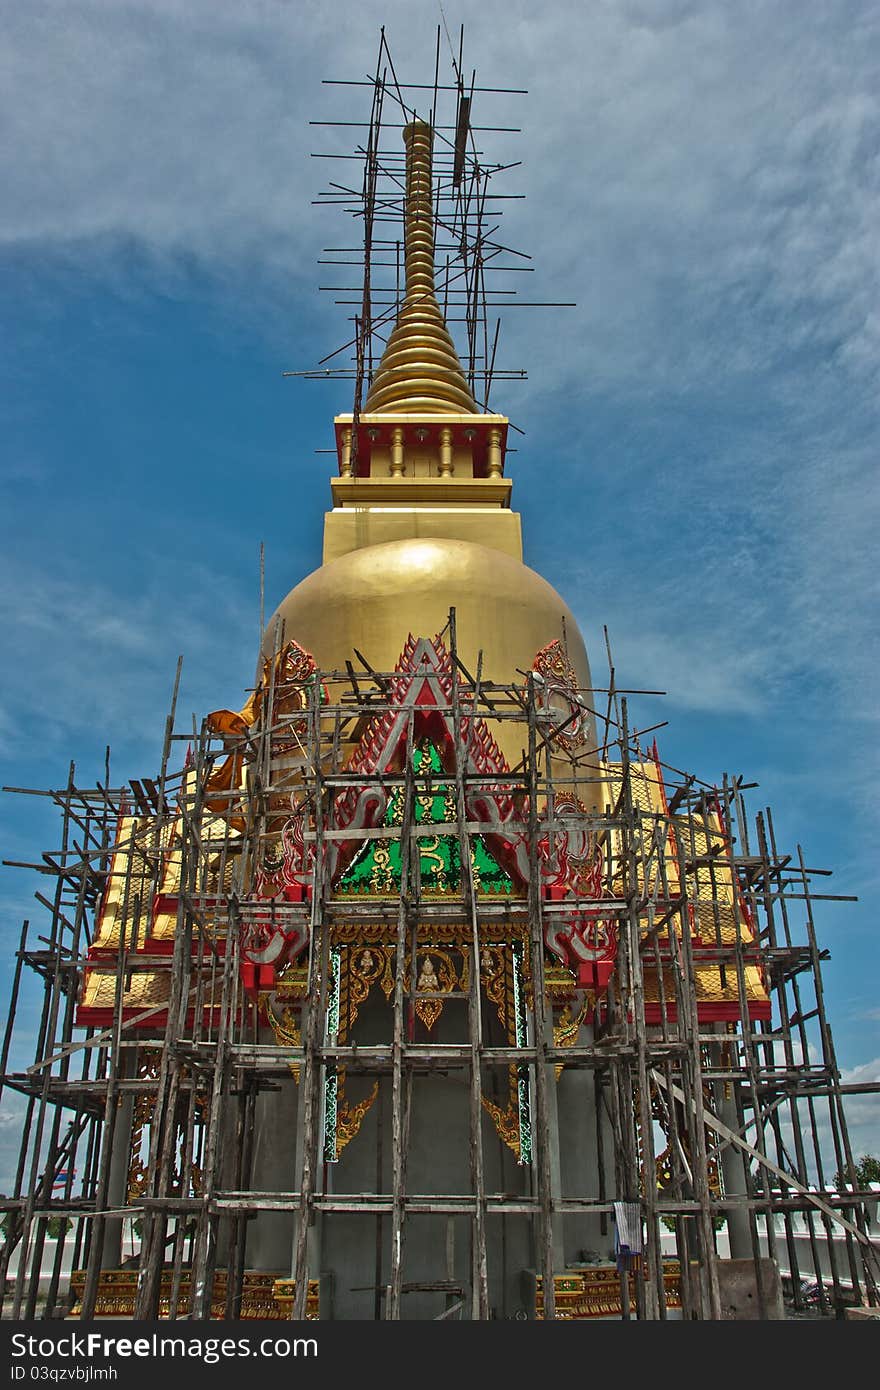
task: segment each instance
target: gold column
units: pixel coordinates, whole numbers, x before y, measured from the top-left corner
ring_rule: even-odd
[[[397,426],[392,431],[390,474],[393,477],[402,477],[404,460],[403,445],[404,433],[402,427]]]
[[[340,474],[344,477],[352,477],[352,471],[351,462],[352,430],[347,428],[343,433],[342,453],[340,463]]]
[[[451,477],[453,473],[452,430],[448,427],[442,427],[440,433],[440,454],[439,473],[441,477]]]
[[[487,469],[489,477],[500,477],[502,473],[501,442],[501,432],[498,428],[489,429],[488,436],[487,459]]]

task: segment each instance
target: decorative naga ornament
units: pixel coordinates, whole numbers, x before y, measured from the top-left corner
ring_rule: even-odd
[[[289,640],[270,658],[263,659],[260,682],[241,711],[218,710],[206,717],[208,727],[223,738],[228,754],[207,780],[207,803],[243,830],[250,813],[247,797],[247,772],[253,763],[258,730],[271,727],[271,766],[278,781],[303,762],[312,700],[327,702],[327,687],[318,679],[315,658],[294,640]],[[314,849],[306,844],[308,819],[305,801],[294,792],[272,794],[267,800],[268,815],[253,869],[253,896],[240,906],[242,975],[247,989],[266,989],[282,969],[303,951],[309,939],[305,914],[293,911],[290,905],[306,903],[311,885]]]
[[[579,688],[576,674],[561,641],[555,639],[536,654],[532,669],[541,726],[549,738],[562,749],[572,752],[582,749],[587,741],[590,724],[589,709]]]
[[[542,876],[547,897],[554,903],[571,906],[571,910],[555,915],[545,930],[545,941],[551,952],[563,963],[576,969],[579,984],[594,990],[604,990],[613,969],[618,946],[619,932],[616,922],[599,907],[590,907],[590,899],[598,903],[605,895],[605,867],[602,849],[597,840],[594,818],[574,796],[565,793],[555,796],[552,818],[553,829],[540,841]]]

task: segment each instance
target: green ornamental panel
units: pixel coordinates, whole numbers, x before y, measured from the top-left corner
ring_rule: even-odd
[[[366,841],[337,883],[336,892],[341,895],[393,895],[399,893],[401,878],[401,849],[399,840]],[[422,894],[440,896],[460,893],[462,884],[462,867],[459,841],[457,835],[430,835],[418,838]],[[416,795],[415,818],[417,823],[447,823],[456,821],[455,789],[447,782],[432,780],[445,775],[436,745],[426,740],[413,751],[413,769],[419,777],[429,779],[429,787]],[[491,854],[481,835],[471,836],[471,857],[475,891],[486,896],[511,896],[512,880]],[[390,798],[383,823],[390,827],[402,824],[404,791],[398,787]]]

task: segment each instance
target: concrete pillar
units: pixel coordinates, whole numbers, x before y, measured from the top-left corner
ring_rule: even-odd
[[[291,1191],[298,1187],[298,1169],[296,1164],[299,1090],[291,1073],[277,1081],[278,1089],[260,1091],[256,1097],[254,1113],[254,1140],[251,1186],[256,1191]],[[287,1276],[290,1269],[294,1216],[292,1212],[269,1211],[258,1214],[248,1225],[246,1268]],[[275,1038],[270,1029],[261,1030],[260,1042],[275,1043]]]
[[[726,1144],[721,1151],[721,1167],[725,1196],[744,1196],[748,1192],[744,1156],[738,1147],[732,1144]],[[734,1210],[727,1210],[727,1228],[731,1259],[752,1259],[753,1252],[747,1208],[740,1207]],[[723,1082],[715,1082],[715,1109],[719,1119],[731,1130],[738,1132],[740,1124],[731,1088]],[[715,1065],[723,1066],[726,1044],[719,1043],[716,1049]],[[717,1024],[714,1031],[725,1032],[727,1025]],[[735,1038],[731,1038],[731,1045],[736,1046]]]
[[[564,1070],[555,1086],[562,1133],[566,1136],[562,1160],[563,1197],[599,1197],[603,1191],[607,1200],[613,1200],[617,1195],[614,1179],[614,1139],[607,1113],[601,1107],[597,1115],[595,1078],[591,1069],[570,1067]],[[601,1213],[584,1213],[565,1217],[565,1245],[566,1265],[579,1263],[585,1258],[607,1260],[613,1257],[614,1232],[612,1219],[607,1216],[603,1233]],[[593,1039],[593,1025],[583,1025],[578,1041],[585,1044]],[[604,1183],[600,1180],[599,1125],[602,1129]]]
[[[131,1156],[132,1119],[134,1098],[132,1092],[122,1092],[117,1103],[116,1121],[113,1132],[107,1200],[108,1207],[117,1209],[127,1204],[129,1175]],[[105,1220],[103,1233],[101,1263],[102,1269],[118,1269],[122,1261],[123,1217],[112,1217]]]
[[[551,1063],[546,1066],[547,1121],[548,1125],[546,1157],[549,1163],[551,1201],[558,1204],[562,1195],[562,1180],[559,1113],[555,1066]],[[560,1273],[565,1267],[565,1255],[562,1214],[557,1212],[551,1218],[554,1273]],[[548,1004],[545,1015],[545,1043],[550,1049],[554,1047],[552,1009]],[[540,1260],[536,1253],[536,1268],[540,1268]],[[535,1153],[535,1160],[539,1160],[539,1154]]]

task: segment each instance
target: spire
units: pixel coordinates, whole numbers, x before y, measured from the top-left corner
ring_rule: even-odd
[[[403,134],[406,151],[405,249],[405,294],[395,327],[387,343],[364,406],[365,414],[397,413],[457,414],[478,412],[435,295],[432,181],[432,127],[417,119],[405,127]]]

